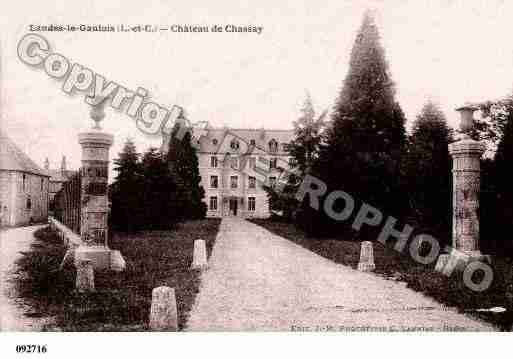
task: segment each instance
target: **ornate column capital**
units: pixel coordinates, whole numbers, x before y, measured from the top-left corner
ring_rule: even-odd
[[[470,139],[471,138],[466,138],[449,144],[449,152],[452,157],[464,157],[469,156],[473,157],[474,156],[481,157],[485,150],[485,146],[482,142]]]

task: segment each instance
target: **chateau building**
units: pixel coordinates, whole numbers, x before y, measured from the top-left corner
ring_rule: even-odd
[[[205,200],[208,210],[207,217],[220,217],[231,216],[264,218],[270,215],[267,193],[263,188],[264,185],[273,185],[279,181],[284,169],[289,169],[289,156],[287,146],[293,138],[293,130],[283,130],[210,128],[204,132],[196,144],[202,185],[205,191]]]
[[[48,201],[49,175],[36,165],[24,152],[20,150],[10,138],[5,134],[0,131],[0,226],[15,226],[28,224],[34,222],[46,221],[48,216]]]
[[[49,203],[52,210],[53,200],[56,194],[56,193],[60,191],[64,183],[70,180],[73,175],[76,174],[76,171],[68,170],[67,171],[66,158],[64,155],[61,161],[61,165],[60,169],[50,169],[49,161],[47,157],[44,165],[46,171],[50,177],[49,184]]]

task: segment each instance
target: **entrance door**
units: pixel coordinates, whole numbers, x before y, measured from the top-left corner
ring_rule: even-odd
[[[229,206],[230,211],[230,215],[237,216],[238,200],[236,199],[230,199]]]

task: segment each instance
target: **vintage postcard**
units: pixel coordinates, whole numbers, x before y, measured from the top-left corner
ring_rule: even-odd
[[[64,341],[69,332],[116,332],[118,339],[145,331],[155,338],[176,338],[172,332],[285,332],[292,336],[328,334],[338,337],[394,333],[512,332],[513,328],[513,135],[513,4],[505,1],[215,1],[71,1],[49,0],[5,3],[0,15],[0,273],[0,326],[6,350],[13,358],[56,353],[47,340],[6,340],[12,332],[49,332]]]

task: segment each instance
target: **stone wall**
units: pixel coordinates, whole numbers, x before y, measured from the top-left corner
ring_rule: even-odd
[[[71,177],[69,181],[63,183],[60,191],[54,195],[54,217],[76,233],[80,235],[81,215],[81,178],[79,172]]]
[[[31,222],[39,222],[46,221],[48,217],[48,177],[16,171],[0,171],[1,207],[2,208],[0,217],[3,226],[13,226],[29,224]]]

